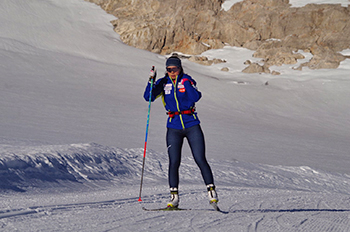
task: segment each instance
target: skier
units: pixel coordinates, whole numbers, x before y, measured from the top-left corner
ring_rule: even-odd
[[[176,56],[172,56],[166,60],[166,73],[164,77],[156,81],[156,70],[151,70],[149,82],[145,90],[144,95],[145,100],[148,101],[150,96],[151,80],[155,82],[152,91],[151,101],[154,101],[157,97],[161,96],[168,115],[166,141],[169,159],[169,163],[168,178],[171,196],[171,200],[167,203],[167,207],[172,208],[177,208],[179,204],[179,196],[178,192],[179,178],[179,168],[181,160],[181,153],[184,137],[188,140],[194,159],[200,170],[208,191],[209,203],[217,205],[218,199],[214,183],[213,174],[205,156],[205,142],[204,137],[197,114],[195,111],[195,104],[201,97],[201,93],[197,89],[195,80],[190,76],[184,73],[180,59]]]

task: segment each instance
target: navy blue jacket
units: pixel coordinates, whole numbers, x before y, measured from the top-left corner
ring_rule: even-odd
[[[153,101],[160,96],[162,96],[164,105],[167,111],[175,112],[179,112],[190,109],[194,108],[196,102],[201,98],[201,94],[196,87],[196,83],[191,76],[182,73],[176,78],[175,83],[167,75],[160,79],[153,85],[151,101]],[[183,129],[191,127],[200,123],[200,122],[195,111],[193,114],[183,114],[175,115],[173,118],[169,117],[167,123],[167,128],[179,129]],[[144,93],[144,97],[146,101],[149,101],[150,89],[151,84],[149,82]]]

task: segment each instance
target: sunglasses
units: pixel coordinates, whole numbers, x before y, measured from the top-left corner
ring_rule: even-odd
[[[179,68],[177,67],[173,67],[175,68],[166,68],[167,72],[175,72],[179,71]]]

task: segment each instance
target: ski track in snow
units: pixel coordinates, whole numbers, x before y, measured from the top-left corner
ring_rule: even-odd
[[[185,190],[181,195],[183,207],[198,209],[193,211],[155,212],[146,212],[141,209],[141,204],[151,208],[163,204],[168,197],[167,193],[143,196],[143,203],[139,203],[136,197],[110,200],[36,206],[31,206],[27,208],[7,210],[0,213],[0,227],[4,232],[13,229],[34,231],[51,231],[58,228],[62,231],[162,231],[176,228],[176,231],[348,231],[350,227],[350,201],[348,196],[335,194],[307,193],[298,191],[280,190],[266,190],[247,188],[226,187],[219,190],[221,198],[221,208],[228,213],[225,214],[213,211],[205,199],[205,194],[198,198],[198,191],[190,190],[192,186],[186,186],[189,190]],[[60,194],[56,200],[63,201],[65,196]],[[50,223],[38,223],[49,219]],[[134,186],[131,190],[138,191]]]
[[[0,204],[0,231],[18,230],[23,231],[134,231],[162,231],[175,228],[179,231],[343,231],[350,230],[350,213],[349,178],[345,175],[326,173],[306,167],[279,167],[234,161],[224,164],[210,159],[217,181],[220,207],[224,213],[215,212],[207,201],[205,188],[192,158],[184,157],[180,172],[181,179],[180,188],[180,207],[194,209],[190,211],[160,212],[145,212],[140,207],[155,208],[164,206],[169,196],[166,186],[167,169],[162,166],[166,162],[166,155],[149,150],[147,157],[142,202],[138,202],[138,196],[142,156],[142,149],[122,149],[108,147],[93,143],[52,146],[13,147],[9,146],[3,147],[2,176],[8,170],[7,175],[19,176],[27,182],[27,187],[22,186],[20,181],[13,182],[27,193],[16,192],[10,197],[6,191],[0,195],[3,199]],[[55,172],[60,185],[52,187],[52,180],[48,181],[44,178],[37,189],[28,187],[37,185],[37,180],[31,185],[30,180],[21,175],[33,161],[46,159],[47,165],[53,167],[57,161],[54,157],[64,160],[68,157],[76,157],[75,162],[70,162],[66,169],[78,179],[61,181],[59,172]],[[120,172],[116,171],[112,179],[110,173],[104,171],[109,166],[94,157],[102,154],[113,165],[121,162]],[[31,173],[41,172],[42,165],[32,165]],[[93,178],[81,178],[81,173],[88,177],[93,172]]]

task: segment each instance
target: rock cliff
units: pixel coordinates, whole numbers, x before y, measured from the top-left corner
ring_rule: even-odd
[[[168,54],[175,51],[193,55],[199,54],[209,49],[221,48],[226,45],[244,47],[255,51],[254,57],[263,58],[265,71],[272,65],[293,64],[304,57],[297,50],[301,50],[312,53],[313,57],[310,61],[301,65],[298,69],[307,66],[312,69],[335,68],[346,58],[338,52],[350,47],[350,7],[343,7],[339,4],[324,4],[320,5],[310,4],[300,8],[290,7],[289,0],[245,0],[234,5],[227,11],[222,10],[221,5],[225,0],[98,0],[86,0],[100,5],[103,9],[117,17],[112,23],[116,31],[126,44],[139,48],[162,54]]]

